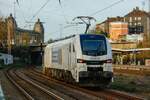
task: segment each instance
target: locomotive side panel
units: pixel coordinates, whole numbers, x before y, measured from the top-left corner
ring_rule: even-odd
[[[50,76],[54,78],[59,79],[61,80],[70,82],[71,81],[75,81],[74,76],[73,78],[75,63],[72,62],[75,62],[75,59],[72,58],[75,58],[75,53],[73,53],[73,43],[72,39],[68,39],[70,40],[64,40],[61,42],[59,42],[53,43],[46,47],[45,51],[44,64],[44,70],[47,70],[43,72]],[[50,60],[47,60],[48,59]]]

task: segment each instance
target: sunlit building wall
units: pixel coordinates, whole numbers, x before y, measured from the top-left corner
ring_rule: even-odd
[[[119,41],[127,39],[125,38],[128,33],[128,23],[124,22],[112,22],[109,24],[109,28],[110,32],[109,30],[110,38],[112,41]]]

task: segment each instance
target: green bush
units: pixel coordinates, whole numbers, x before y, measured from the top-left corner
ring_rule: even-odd
[[[135,85],[133,84],[128,84],[115,82],[111,84],[111,88],[114,89],[116,89],[121,91],[132,92],[136,92],[137,90]]]
[[[3,66],[3,61],[4,60],[0,59],[0,68],[4,67]]]

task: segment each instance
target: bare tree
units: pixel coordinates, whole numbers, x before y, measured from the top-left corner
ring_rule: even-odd
[[[0,44],[1,48],[5,48],[7,43],[7,27],[6,22],[4,18],[0,17]]]

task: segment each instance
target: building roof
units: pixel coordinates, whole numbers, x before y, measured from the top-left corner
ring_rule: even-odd
[[[5,20],[7,21],[11,21],[13,23],[14,27],[17,27],[17,23],[15,19],[12,15],[11,13],[10,16]]]
[[[123,21],[124,18],[119,16],[115,17],[109,17],[111,18],[108,17],[106,21],[106,22],[110,22],[119,21]]]
[[[122,21],[124,20],[124,17],[133,16],[145,16],[145,15],[150,17],[150,14],[147,12],[139,9],[139,7],[134,8],[131,12],[130,12],[123,17],[119,16],[115,17],[109,17],[104,21],[100,23],[99,23],[95,25],[100,25],[105,23],[108,22]]]
[[[41,34],[37,32],[36,32],[33,30],[24,29],[17,27],[16,31],[19,32],[24,33],[22,32],[27,33],[25,32],[32,34]]]
[[[147,12],[139,9],[139,7],[134,8],[131,12],[130,12],[126,15],[125,16],[125,17],[132,16],[146,16],[144,15],[149,16],[150,16],[150,14]]]
[[[96,24],[98,25],[105,24],[103,23],[110,22],[123,21],[124,19],[124,17],[116,16],[118,17],[109,17],[104,21],[100,23]]]

